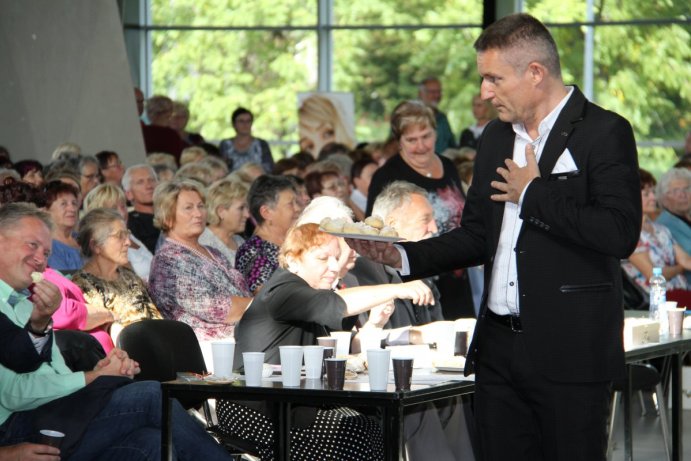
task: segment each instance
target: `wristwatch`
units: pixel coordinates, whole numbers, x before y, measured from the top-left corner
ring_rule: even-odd
[[[50,333],[52,331],[53,327],[53,320],[51,319],[43,331],[37,331],[32,328],[30,322],[27,323],[25,328],[34,336],[39,337],[43,337]]]

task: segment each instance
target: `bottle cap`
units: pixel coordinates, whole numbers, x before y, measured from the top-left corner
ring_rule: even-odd
[[[653,275],[662,275],[662,268],[658,267],[654,267],[653,270]]]

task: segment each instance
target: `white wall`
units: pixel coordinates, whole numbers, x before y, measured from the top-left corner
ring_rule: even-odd
[[[145,156],[119,14],[115,0],[0,0],[0,144],[8,148],[14,161],[32,158],[48,164],[52,152],[57,145],[67,140],[81,145],[83,153],[93,154],[101,150],[113,150],[118,152],[126,166],[140,162]]]

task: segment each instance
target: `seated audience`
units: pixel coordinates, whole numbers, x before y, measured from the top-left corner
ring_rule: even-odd
[[[654,222],[651,218],[657,211],[655,194],[654,190],[656,182],[653,176],[645,170],[640,169],[643,218],[640,239],[635,250],[623,264],[623,268],[632,279],[647,292],[649,289],[648,282],[652,274],[653,267],[661,267],[663,275],[667,281],[668,300],[679,300],[674,296],[673,291],[678,290],[682,291],[681,295],[690,288],[687,279],[691,267],[691,258],[675,241],[671,233],[666,227]]]
[[[84,267],[73,275],[72,281],[80,287],[89,306],[96,309],[106,309],[112,313],[112,323],[109,327],[110,334],[115,343],[120,330],[129,324],[145,319],[160,319],[161,315],[151,299],[143,282],[129,266],[128,254],[130,232],[127,228],[126,223],[118,211],[111,209],[98,208],[90,211],[80,220],[80,228],[77,240],[86,259]]]
[[[117,153],[112,151],[100,151],[95,156],[99,163],[101,174],[103,178],[103,182],[115,185],[121,188],[121,182],[125,169],[122,161]],[[84,193],[86,196],[87,192]]]
[[[266,283],[237,326],[235,360],[242,365],[242,351],[264,351],[267,363],[279,363],[279,345],[315,345],[317,337],[327,335],[330,330],[340,330],[343,317],[355,315],[397,298],[411,299],[418,304],[427,304],[432,301],[432,294],[422,282],[415,281],[404,284],[349,288],[337,291],[331,291],[339,273],[340,244],[335,236],[319,231],[318,224],[305,224],[291,229],[281,247],[280,267]],[[291,430],[291,455],[298,459],[381,459],[383,455],[383,443],[377,422],[348,408],[320,409],[313,413],[314,422],[306,427]],[[243,434],[259,447],[263,459],[271,459],[274,441],[261,438],[270,422],[263,414],[250,408],[222,400],[217,409],[220,424],[231,434]],[[324,438],[316,437],[322,431],[333,431],[339,436]]]
[[[159,95],[154,95],[146,101],[146,111],[150,124],[141,126],[144,139],[146,153],[162,152],[170,154],[174,156],[177,164],[179,164],[180,156],[182,151],[188,144],[182,140],[176,131],[168,126],[171,117],[173,113],[173,103],[171,99],[165,96]]]
[[[110,184],[101,184],[92,190],[84,199],[84,211],[88,212],[94,209],[102,208],[113,209],[117,211],[121,216],[123,220],[127,223],[129,218],[126,205],[126,198],[124,193],[121,188]],[[129,237],[130,243],[127,254],[132,268],[136,274],[146,282],[149,275],[151,262],[153,255],[143,243],[131,233]]]
[[[22,181],[36,187],[42,187],[44,183],[43,170],[43,165],[39,162],[35,160],[22,160],[14,164],[13,169],[18,172]]]
[[[204,187],[208,187],[212,181],[213,172],[209,166],[196,162],[188,163],[180,167],[176,173],[175,178],[179,180],[186,179],[191,179],[201,183]]]
[[[241,272],[248,284],[250,291],[256,294],[264,283],[269,279],[278,266],[278,253],[288,231],[298,217],[300,210],[297,201],[296,191],[292,181],[288,177],[281,176],[265,175],[256,179],[249,190],[248,199],[250,214],[256,224],[254,235],[244,242],[237,251],[236,258],[236,268]]]
[[[299,172],[299,165],[297,161],[291,158],[284,158],[276,162],[272,171],[271,174],[278,175],[297,175]]]
[[[92,189],[101,183],[101,174],[99,161],[94,156],[83,156],[79,158],[78,165],[78,169],[80,176],[80,190],[83,197]]]
[[[73,159],[77,161],[82,154],[81,148],[78,144],[70,142],[64,142],[57,146],[50,157],[53,161]]]
[[[234,182],[228,179],[223,179],[211,185],[207,193],[207,226],[199,239],[200,244],[214,248],[221,252],[228,260],[231,266],[235,268],[235,258],[237,250],[244,240],[240,235],[244,230],[249,214],[247,202],[247,195],[249,190],[242,182]]]
[[[79,207],[78,190],[71,185],[58,181],[51,181],[46,185],[45,192],[46,208],[50,215],[53,222],[52,237],[52,250],[48,262],[49,266],[60,271],[75,271],[82,267],[83,261],[76,238],[76,232],[79,216]]]
[[[180,166],[183,166],[189,163],[193,163],[198,161],[204,158],[208,155],[204,149],[200,147],[196,146],[190,146],[183,149],[180,159]]]
[[[202,145],[205,141],[201,134],[188,132],[186,129],[190,117],[190,113],[187,105],[179,102],[173,102],[173,112],[169,122],[169,127],[176,131],[182,140],[190,145],[198,146]]]
[[[58,452],[63,459],[89,459],[112,460],[159,459],[161,455],[161,398],[160,384],[156,382],[131,382],[131,378],[139,372],[139,366],[123,351],[114,349],[89,372],[73,372],[67,367],[54,341],[50,350],[50,359],[34,371],[20,374],[4,365],[0,365],[0,446],[29,442],[36,436],[36,426],[49,427],[67,434]],[[49,335],[51,316],[60,302],[59,290],[50,281],[33,282],[31,273],[44,271],[51,245],[51,218],[31,205],[16,203],[0,207],[0,244],[7,250],[0,253],[0,311],[21,329],[29,322],[30,333],[39,338]],[[180,460],[207,459],[230,459],[229,455],[189,416],[178,402],[173,402],[171,415],[175,457]],[[28,297],[24,292],[33,283],[33,291]],[[14,451],[25,454],[32,451],[22,448]]]
[[[352,191],[350,195],[351,206],[356,216],[365,216],[364,212],[367,206],[367,196],[370,183],[373,175],[378,168],[378,164],[370,157],[366,156],[353,163],[350,175],[352,187]]]
[[[663,209],[655,221],[671,230],[672,235],[681,248],[686,252],[691,254],[691,171],[685,168],[675,168],[662,175],[656,190],[657,199]]]
[[[184,322],[192,327],[200,341],[232,337],[235,325],[243,315],[251,300],[244,278],[218,250],[200,244],[199,238],[206,226],[207,213],[204,190],[197,182],[188,180],[175,180],[158,186],[154,195],[155,223],[167,237],[153,258],[148,290],[164,317]]]
[[[231,115],[232,126],[236,133],[236,137],[222,140],[219,146],[222,158],[226,159],[230,172],[235,171],[248,162],[260,164],[265,172],[272,172],[274,163],[270,148],[267,142],[252,135],[252,127],[254,119],[253,114],[247,109],[239,106]]]
[[[208,155],[197,162],[201,165],[207,167],[211,169],[211,183],[215,182],[226,177],[229,173],[227,165],[221,158],[212,155]]]
[[[469,147],[475,149],[477,149],[480,140],[484,129],[491,120],[496,117],[496,112],[490,102],[483,100],[480,94],[475,94],[472,99],[472,114],[476,121],[475,123],[462,131],[460,135],[459,143],[459,147]]]
[[[146,164],[140,164],[129,167],[125,172],[122,182],[123,189],[127,198],[134,209],[129,212],[129,217],[127,223],[129,229],[135,237],[141,241],[152,254],[155,253],[157,243],[160,233],[153,223],[154,218],[153,197],[154,191],[158,183],[156,175],[152,167]]]

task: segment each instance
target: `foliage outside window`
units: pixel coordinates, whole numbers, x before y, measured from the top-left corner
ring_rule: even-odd
[[[296,93],[317,89],[317,1],[275,1],[151,0],[153,26],[171,26],[151,32],[153,53],[152,72],[154,91],[189,103],[192,116],[189,129],[200,130],[206,138],[216,140],[234,136],[229,115],[239,104],[255,112],[254,134],[271,141],[297,142]],[[333,39],[333,90],[354,92],[356,105],[356,131],[359,141],[381,141],[388,133],[388,114],[400,100],[417,97],[417,82],[428,75],[437,75],[443,83],[444,95],[439,107],[447,113],[456,137],[471,122],[470,99],[480,89],[472,43],[481,31],[482,2],[478,0],[417,0],[411,3],[394,0],[335,0]],[[686,3],[668,0],[595,0],[594,101],[625,116],[632,122],[638,142],[680,142],[691,126],[691,31]],[[585,0],[526,0],[524,9],[549,25],[561,51],[565,82],[583,86]],[[673,164],[676,155],[671,147],[639,148],[641,165],[659,173]],[[274,149],[279,156],[297,151],[296,144]],[[255,30],[222,30],[223,27],[263,27]]]

